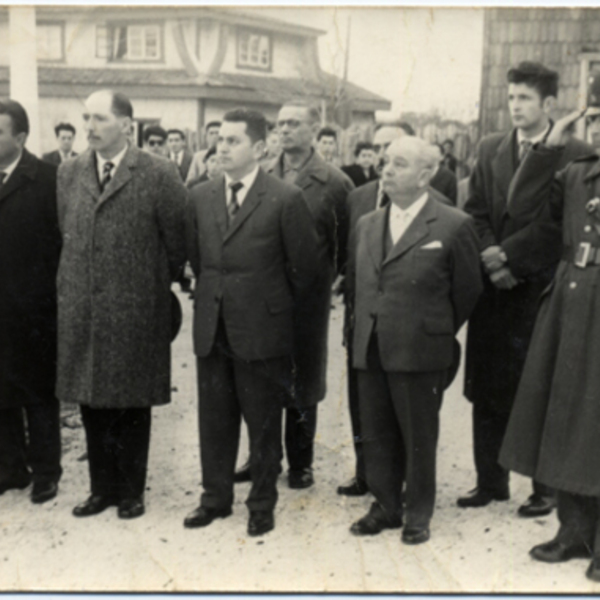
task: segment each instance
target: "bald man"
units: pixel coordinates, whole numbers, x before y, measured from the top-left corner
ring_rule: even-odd
[[[440,408],[453,358],[455,336],[470,314],[482,289],[477,236],[471,218],[459,211],[434,200],[427,189],[438,160],[438,151],[422,139],[404,136],[392,142],[385,152],[385,164],[382,174],[382,185],[391,202],[389,206],[366,215],[358,221],[356,249],[350,258],[350,271],[356,273],[356,295],[353,352],[354,367],[358,370],[359,407],[368,487],[376,499],[367,515],[352,525],[351,532],[356,535],[373,535],[384,529],[404,527],[401,540],[407,544],[420,544],[430,539],[429,527],[435,504],[435,470]],[[405,509],[401,500],[401,489],[406,483]]]

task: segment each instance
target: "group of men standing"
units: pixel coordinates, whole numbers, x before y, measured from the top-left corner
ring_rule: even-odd
[[[472,403],[477,488],[457,504],[466,509],[509,498],[508,473],[499,458],[543,291],[565,251],[562,247],[560,218],[550,218],[539,193],[521,174],[538,148],[564,141],[565,148],[551,164],[554,171],[592,150],[584,143],[563,136],[563,120],[554,129],[549,117],[558,92],[558,74],[536,63],[523,63],[508,72],[509,107],[515,128],[508,134],[495,134],[482,141],[464,213],[433,185],[440,172],[440,151],[415,135],[406,123],[378,128],[372,145],[357,147],[357,166],[368,176],[358,158],[365,149],[382,162],[380,177],[355,190],[348,176],[322,158],[313,146],[321,123],[317,109],[302,101],[291,101],[280,108],[276,125],[280,154],[264,169],[269,124],[261,113],[242,108],[227,112],[217,126],[214,154],[223,173],[185,189],[186,173],[197,158],[179,148],[185,137],[179,129],[165,132],[172,160],[138,150],[129,140],[134,110],[126,96],[105,89],[86,99],[84,117],[89,149],[81,155],[62,159],[59,171],[26,152],[27,116],[18,102],[0,102],[0,298],[0,491],[26,487],[33,476],[32,502],[44,502],[56,496],[61,473],[58,401],[80,403],[87,444],[92,495],[72,510],[76,517],[92,516],[115,504],[121,519],[143,515],[152,407],[170,402],[170,344],[173,337],[171,283],[180,279],[186,258],[195,273],[193,340],[197,363],[201,460],[203,491],[199,506],[184,519],[185,527],[202,527],[231,514],[235,481],[250,480],[248,534],[261,535],[273,529],[278,477],[285,448],[290,488],[301,489],[314,485],[313,462],[318,403],[326,397],[327,341],[332,287],[337,276],[343,275],[349,404],[356,458],[355,478],[338,488],[339,494],[375,496],[370,511],[350,527],[354,535],[374,535],[385,529],[403,527],[402,542],[415,545],[429,540],[436,490],[436,453],[442,395],[456,374],[461,352],[455,337],[468,318],[465,395]],[[533,493],[518,513],[526,517],[547,515],[556,504],[553,477],[535,478]],[[248,427],[250,446],[247,467],[235,473],[242,419]],[[536,550],[539,560],[581,554],[581,542],[565,543],[562,551]],[[516,469],[509,445],[502,462]],[[147,144],[162,136],[156,128],[148,132]],[[5,258],[20,249],[18,266]]]

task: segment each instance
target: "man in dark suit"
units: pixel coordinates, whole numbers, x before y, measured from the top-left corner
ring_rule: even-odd
[[[376,499],[368,514],[352,525],[351,532],[356,535],[373,535],[384,529],[401,527],[406,516],[402,539],[405,544],[421,544],[430,538],[429,526],[435,503],[435,470],[440,408],[449,370],[454,362],[455,335],[467,319],[482,289],[476,232],[470,217],[429,197],[428,187],[432,172],[438,162],[438,151],[424,140],[407,135],[391,144],[386,153],[386,164],[382,173],[382,184],[391,201],[389,207],[366,215],[358,222],[356,254],[349,261],[356,264],[356,293],[353,347],[354,367],[358,369],[359,407],[368,487]],[[405,509],[400,496],[404,482],[406,486]]]
[[[457,166],[458,162],[456,158],[453,154],[454,146],[454,142],[450,139],[446,139],[442,145],[442,152],[443,156],[441,164],[444,166],[456,176]]]
[[[354,183],[355,187],[359,187],[367,183],[378,179],[378,175],[374,167],[376,157],[374,148],[372,143],[367,142],[358,142],[354,150],[355,160],[355,164],[343,166],[342,171],[346,173]]]
[[[353,345],[352,336],[354,318],[353,311],[355,292],[355,275],[352,264],[348,264],[346,270],[343,281],[343,290],[345,307],[344,320],[344,337],[347,353],[347,385],[350,417],[356,461],[355,474],[351,480],[337,488],[337,494],[354,496],[363,495],[368,491],[366,481],[359,413],[357,370],[353,367],[352,354]],[[348,256],[356,244],[356,224],[362,216],[379,208],[383,208],[388,205],[390,201],[381,184],[381,179],[369,183],[351,192],[348,196],[349,226],[348,245]],[[429,192],[430,197],[443,204],[451,206],[451,201],[437,191],[430,187]]]
[[[190,262],[197,278],[193,332],[198,371],[199,420],[203,488],[201,503],[183,522],[186,527],[207,527],[214,519],[228,517],[232,511],[234,475],[242,415],[248,427],[250,442],[250,470],[252,485],[247,501],[249,512],[248,535],[262,535],[275,527],[273,513],[277,498],[276,480],[280,469],[282,410],[291,393],[294,343],[294,324],[298,307],[312,291],[315,277],[319,269],[315,228],[301,191],[264,173],[257,164],[264,151],[266,120],[262,114],[242,108],[226,113],[220,129],[218,151],[225,176],[194,187],[191,192],[186,237]]]
[[[457,198],[457,179],[453,172],[440,163],[436,169],[430,182],[430,186],[435,189],[448,198],[449,198],[453,206],[456,206]]]
[[[100,513],[110,506],[117,505],[119,519],[139,518],[145,511],[144,498],[153,407],[170,403],[171,286],[171,282],[180,274],[185,258],[185,209],[187,193],[173,164],[128,143],[134,110],[127,97],[117,92],[102,90],[91,94],[86,101],[83,117],[90,147],[84,154],[61,165],[58,172],[58,193],[59,219],[64,241],[58,275],[58,362],[57,395],[61,401],[80,404],[88,451],[91,496],[72,510],[75,517],[86,517]]]
[[[285,445],[289,468],[288,483],[292,489],[301,489],[314,485],[312,465],[314,456],[314,441],[317,423],[317,405],[326,395],[327,347],[332,285],[345,262],[346,244],[348,227],[347,196],[354,186],[348,177],[337,168],[325,162],[313,145],[320,123],[320,113],[315,107],[303,101],[291,101],[280,109],[277,122],[282,154],[267,172],[302,189],[317,230],[318,240],[317,248],[320,258],[320,271],[310,296],[299,311],[295,341],[296,345],[294,356],[296,375],[293,405],[286,410]]]
[[[61,243],[56,204],[56,167],[42,162],[24,148],[29,130],[27,114],[18,102],[3,99],[0,103],[0,494],[12,489],[24,489],[33,480],[31,499],[36,504],[55,498],[62,471],[60,463],[61,454],[59,404],[54,392],[56,377],[56,279]]]
[[[171,129],[167,131],[167,145],[169,152],[168,158],[177,165],[182,181],[186,181],[193,157],[193,155],[185,145],[186,138],[184,132],[178,129]]]
[[[552,279],[562,251],[562,238],[560,225],[512,218],[506,202],[512,181],[518,171],[521,160],[532,146],[543,141],[553,126],[548,116],[555,104],[558,87],[558,74],[537,63],[524,62],[508,71],[508,102],[514,129],[508,133],[493,134],[483,139],[478,150],[478,161],[472,174],[465,210],[474,217],[479,237],[485,288],[470,321],[467,340],[465,376],[465,395],[473,404],[473,442],[478,486],[468,495],[457,500],[460,507],[478,507],[488,505],[492,500],[504,501],[509,499],[508,472],[497,461],[527,353],[539,304],[540,295]],[[534,481],[532,495],[519,509],[519,516],[536,517],[549,514],[555,505],[553,490]],[[571,161],[592,151],[589,146],[573,138],[568,142],[558,169],[562,168]]]
[[[58,166],[64,161],[78,155],[72,149],[76,133],[75,127],[69,123],[60,123],[54,128],[59,147],[57,150],[47,153],[42,156],[42,161]]]

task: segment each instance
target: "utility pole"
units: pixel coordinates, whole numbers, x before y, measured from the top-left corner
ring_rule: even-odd
[[[37,63],[36,40],[36,10],[34,6],[20,5],[10,5],[8,9],[9,15],[9,92],[10,98],[21,103],[27,112],[29,119],[30,131],[26,147],[33,153],[40,156],[40,126]]]

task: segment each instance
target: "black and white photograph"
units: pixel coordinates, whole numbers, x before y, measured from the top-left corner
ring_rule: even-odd
[[[298,6],[106,4],[0,5],[0,592],[598,594],[600,582],[600,9],[588,6]]]

